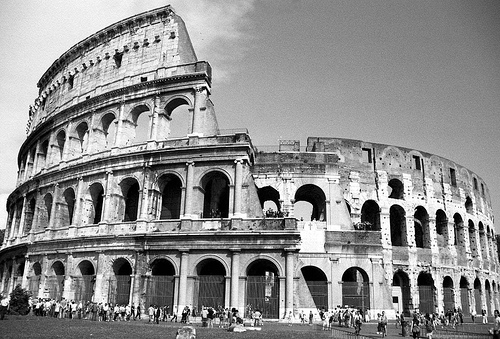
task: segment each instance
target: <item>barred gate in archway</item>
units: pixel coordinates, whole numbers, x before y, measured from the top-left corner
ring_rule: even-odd
[[[421,285],[422,286],[418,286],[419,294],[419,309],[420,313],[427,313],[431,314],[435,312],[434,288],[433,286],[429,286]]]
[[[45,290],[47,294],[47,297],[56,300],[61,300],[62,298],[64,283],[65,276],[63,275],[57,275],[53,276],[47,276],[45,282]]]
[[[464,314],[466,315],[470,315],[470,308],[469,297],[468,288],[464,287],[466,288],[460,288],[461,303],[461,307]]]
[[[129,300],[131,284],[131,277],[126,275],[119,275],[110,278],[108,286],[108,302],[115,304],[122,304],[124,305],[129,304]]]
[[[317,309],[328,309],[328,285],[327,281],[310,281],[306,280],[307,285],[314,302]]]
[[[195,283],[195,287],[194,300],[197,301],[197,305],[193,305],[195,309],[201,310],[201,306],[217,308],[219,306],[224,307],[225,303],[225,277],[222,275],[201,275],[197,277]]]
[[[475,305],[475,310],[478,315],[480,315],[482,311],[481,291],[482,290],[477,289],[474,289]]]
[[[150,305],[166,306],[170,306],[170,310],[174,311],[173,310],[174,298],[174,292],[175,280],[174,276],[148,276],[143,278],[143,282],[146,287],[146,309]]]
[[[342,284],[342,300],[343,306],[347,305],[356,308],[361,309],[364,311],[370,308],[370,300],[369,283],[363,282],[347,282],[343,281]]]
[[[74,301],[93,301],[94,288],[95,280],[95,275],[83,275],[81,276],[73,277],[73,289],[75,292]]]
[[[453,310],[452,311],[455,309],[454,294],[454,290],[453,288],[445,287],[443,290],[444,308],[445,312],[449,310]]]
[[[251,305],[254,310],[260,310],[264,318],[279,318],[279,288],[280,282],[279,277],[272,275],[274,276],[247,276],[247,304]]]

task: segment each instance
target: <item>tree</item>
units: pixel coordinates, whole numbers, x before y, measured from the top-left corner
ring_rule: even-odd
[[[5,233],[5,229],[1,229],[0,232],[0,245],[2,244],[4,239]]]
[[[15,288],[10,295],[10,313],[12,314],[27,315],[30,310],[29,300],[31,296],[31,292],[22,288],[19,283]]]

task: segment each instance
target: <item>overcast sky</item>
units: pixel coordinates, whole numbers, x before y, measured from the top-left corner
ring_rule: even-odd
[[[277,0],[188,1],[68,0],[33,1],[2,0],[0,4],[0,110],[3,124],[0,136],[0,194],[3,198],[14,189],[17,169],[17,152],[24,139],[29,106],[37,96],[36,83],[49,66],[70,47],[99,30],[122,19],[170,3],[186,23],[199,59],[210,61],[214,70],[212,97],[221,128],[248,128],[255,145],[276,145],[278,139],[300,139],[303,146],[308,136],[349,138],[408,147],[446,157],[472,170],[482,178],[490,189],[495,215],[500,216],[500,1],[435,1]],[[0,227],[5,227],[5,204],[1,198]]]

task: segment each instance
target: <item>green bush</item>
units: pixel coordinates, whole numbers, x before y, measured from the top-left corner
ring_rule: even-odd
[[[31,292],[22,288],[19,283],[15,288],[10,295],[10,313],[17,315],[27,315],[30,310],[29,300],[31,296]]]

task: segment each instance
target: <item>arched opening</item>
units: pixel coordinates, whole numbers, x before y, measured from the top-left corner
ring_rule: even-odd
[[[62,212],[60,218],[61,225],[59,226],[67,226],[72,225],[73,221],[74,210],[75,200],[75,194],[73,189],[72,188],[68,188],[64,191],[63,195],[64,199],[64,207],[62,208]]]
[[[316,267],[312,266],[306,266],[301,268],[301,272],[310,293],[313,303],[310,305],[303,305],[308,308],[328,310],[328,280],[324,272],[320,269]],[[303,287],[300,291],[304,292],[306,291]]]
[[[485,298],[486,299],[485,301],[486,305],[485,306],[486,313],[489,315],[493,315],[493,311],[491,308],[492,298],[491,287],[488,279],[486,279],[485,284],[485,293],[486,291]]]
[[[446,214],[443,210],[440,209],[436,211],[436,225],[437,241],[438,247],[443,247],[447,245],[448,245],[448,235],[447,226],[448,222]]]
[[[430,240],[429,221],[429,217],[426,209],[421,206],[418,206],[415,210],[414,219],[415,243],[416,247],[423,248],[430,248],[431,241]]]
[[[180,218],[181,207],[182,185],[181,180],[177,176],[173,175],[163,175],[159,180],[159,186],[161,193],[162,198],[161,201],[161,209],[160,218],[161,220],[176,219]]]
[[[404,186],[402,182],[398,179],[391,179],[388,183],[388,190],[389,198],[396,199],[404,199]]]
[[[472,214],[473,212],[473,205],[472,200],[468,195],[466,198],[465,205],[466,211],[467,213]]]
[[[29,201],[25,212],[25,217],[24,230],[23,234],[26,234],[30,232],[33,225],[33,221],[36,205],[36,200],[33,196]]]
[[[360,309],[364,312],[370,308],[370,298],[369,281],[368,276],[365,271],[360,268],[356,267],[351,267],[344,272],[342,278],[342,305],[347,305],[352,308]]]
[[[171,262],[164,258],[160,258],[153,261],[151,265],[151,276],[146,278],[146,306],[153,305],[168,306],[173,313],[174,299],[175,277],[175,269]]]
[[[37,261],[32,265],[33,274],[28,277],[28,289],[31,293],[33,298],[38,298],[39,286],[40,288],[41,275],[42,271],[41,264]]]
[[[105,115],[104,115],[101,120],[101,125],[104,138],[104,149],[108,149],[114,146],[115,144],[115,140],[117,125],[117,120],[114,114],[113,113],[109,113]]]
[[[267,217],[271,217],[275,214],[281,211],[280,198],[279,192],[274,188],[270,186],[266,186],[258,189],[258,195],[261,206],[266,216]]]
[[[410,299],[411,295],[410,288],[410,281],[408,276],[404,271],[398,270],[393,276],[392,293],[393,305],[394,309],[404,315],[409,316],[411,307],[410,306]]]
[[[484,226],[482,222],[479,222],[478,226],[479,230],[479,237],[481,252],[483,260],[487,260],[488,258],[488,248],[489,248],[486,235]]]
[[[296,191],[295,196],[295,202],[304,201],[310,203],[312,206],[311,220],[316,221],[326,221],[326,198],[325,194],[321,188],[315,185],[311,184],[307,184],[302,186]]]
[[[123,180],[120,184],[124,204],[122,221],[126,222],[129,221],[136,221],[138,216],[139,195],[139,190],[140,190],[138,182],[132,178],[128,178]]]
[[[50,223],[52,209],[53,199],[51,194],[47,193],[44,197],[44,207],[41,211],[40,216],[40,224],[43,229],[48,228],[48,227]]]
[[[63,157],[64,153],[64,145],[66,142],[66,132],[62,131],[61,130],[58,134],[57,132],[56,141],[56,146],[58,150],[54,153],[55,157],[54,162],[58,163],[64,159]]]
[[[475,226],[473,221],[469,219],[468,223],[469,241],[471,253],[473,257],[477,257],[478,256],[478,252],[477,243]]]
[[[198,264],[196,268],[197,276],[194,294],[194,300],[197,304],[193,305],[194,309],[201,311],[202,306],[215,308],[216,309],[225,305],[225,281],[226,271],[223,265],[218,260],[212,259],[205,259]]]
[[[192,114],[189,109],[190,107],[185,99],[177,98],[170,101],[166,106],[168,125],[166,138],[170,139],[177,138],[184,138],[191,132],[192,128]]]
[[[461,306],[462,310],[465,315],[470,315],[471,307],[470,309],[469,294],[469,284],[466,278],[467,277],[462,276],[460,280],[460,292]]]
[[[454,292],[454,286],[452,278],[448,276],[446,276],[443,280],[443,295],[444,309],[445,313],[448,311],[454,311],[455,307]]]
[[[426,313],[433,314],[436,310],[436,305],[435,288],[434,281],[431,274],[425,272],[421,272],[418,277],[417,282],[419,293],[419,311],[424,314]]]
[[[227,177],[220,172],[212,172],[205,175],[201,180],[202,188],[204,193],[203,204],[203,218],[227,218],[229,214],[229,181]]]
[[[313,206],[311,203],[304,201],[294,202],[294,214],[295,218],[301,221],[305,221],[308,222],[312,220],[311,215],[312,217]]]
[[[93,264],[87,260],[83,260],[78,266],[76,271],[77,276],[73,277],[74,288],[75,292],[75,300],[80,301],[93,301],[94,288],[95,280],[95,270]]]
[[[65,268],[61,261],[55,261],[52,265],[49,274],[46,278],[45,283],[45,288],[48,292],[48,297],[55,300],[61,300],[64,288]]]
[[[76,131],[76,135],[78,144],[75,149],[76,153],[83,153],[87,150],[88,142],[88,133],[89,131],[88,126],[86,122],[82,122],[77,126]]]
[[[130,294],[131,282],[132,268],[130,264],[125,258],[119,258],[114,261],[112,267],[114,275],[110,278],[109,282],[108,295],[108,301],[114,304],[119,303],[117,304],[125,305],[129,304],[129,298]]]
[[[131,143],[135,144],[144,142],[150,139],[150,127],[151,123],[149,114],[145,113],[149,111],[149,109],[146,105],[141,105],[134,108],[130,113],[129,120],[123,122],[127,125],[124,129],[126,134],[129,134]],[[125,143],[129,145],[129,142]]]
[[[91,200],[91,205],[89,219],[90,224],[97,224],[102,221],[102,214],[104,195],[104,189],[100,183],[93,183],[89,188],[89,192]]]
[[[364,229],[378,231],[381,229],[380,224],[380,208],[378,204],[373,200],[367,200],[363,205],[361,211],[361,222],[368,226]]]
[[[40,152],[38,153],[37,160],[37,171],[39,171],[46,167],[47,165],[47,159],[48,153],[49,141],[48,140],[44,140],[40,146]]]
[[[406,233],[406,218],[404,209],[398,205],[392,205],[390,208],[390,220],[391,238],[392,246],[407,246]]]
[[[477,277],[474,282],[474,289],[475,309],[477,315],[483,314],[482,313],[482,303],[481,299],[482,293],[481,283],[479,279]]]
[[[455,213],[457,214],[454,214],[454,227],[455,239],[454,244],[460,248],[463,249],[465,248],[465,232],[464,227],[463,220],[459,213]]]
[[[247,269],[247,289],[246,293],[247,299],[246,305],[251,305],[253,310],[260,310],[264,318],[270,318],[279,319],[279,304],[280,290],[279,271],[273,263],[264,259],[258,259],[250,264]]]

